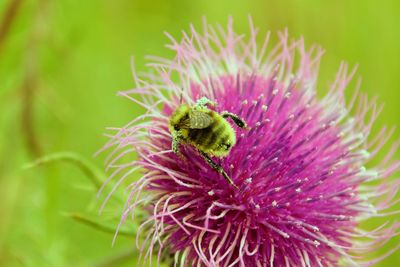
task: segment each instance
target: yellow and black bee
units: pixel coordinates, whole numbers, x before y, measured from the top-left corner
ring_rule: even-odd
[[[235,114],[227,112],[218,113],[207,108],[207,105],[214,105],[214,103],[205,97],[201,97],[193,107],[185,104],[180,105],[173,114],[169,123],[169,128],[173,138],[172,145],[173,152],[180,156],[179,144],[183,142],[194,146],[209,165],[215,170],[222,174],[225,179],[236,188],[238,188],[222,167],[216,163],[211,158],[212,156],[220,158],[227,156],[236,142],[236,134],[233,128],[225,118],[231,118],[236,125],[241,128],[246,128],[246,123]]]

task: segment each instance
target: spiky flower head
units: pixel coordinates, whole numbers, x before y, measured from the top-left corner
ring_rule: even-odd
[[[372,260],[365,260],[365,255],[385,244],[398,230],[398,223],[387,223],[370,232],[359,229],[361,220],[392,215],[386,210],[394,204],[399,181],[390,182],[388,178],[399,170],[400,162],[391,159],[398,146],[393,146],[377,166],[366,166],[388,140],[392,132],[383,129],[373,138],[369,138],[372,126],[380,110],[376,103],[357,93],[346,104],[343,93],[354,74],[343,62],[325,98],[316,98],[316,85],[320,60],[323,51],[317,46],[307,50],[302,39],[291,41],[286,31],[278,34],[279,42],[275,47],[270,47],[269,33],[259,47],[256,42],[257,29],[250,24],[249,38],[234,33],[230,19],[226,31],[221,27],[214,28],[204,23],[203,33],[199,33],[192,27],[180,42],[172,39],[169,47],[177,54],[173,60],[153,57],[148,65],[153,71],[138,78],[135,73],[136,88],[121,93],[146,109],[146,113],[118,130],[104,148],[115,147],[108,161],[108,166],[116,169],[110,178],[120,175],[119,183],[141,171],[142,177],[129,185],[129,196],[122,216],[121,225],[139,206],[149,211],[149,216],[139,229],[144,237],[142,243],[138,233],[138,243],[143,261],[152,261],[152,255],[161,256],[163,250],[167,249],[175,254],[175,263],[181,266],[332,266],[342,263],[346,265],[372,265],[385,256]],[[181,147],[182,157],[177,156],[171,149],[172,136],[168,129],[169,118],[181,103],[193,105],[200,97],[206,97],[217,104],[212,108],[215,112],[229,111],[243,118],[248,123],[248,130],[235,127],[237,142],[227,157],[216,160],[241,189],[235,189],[201,157],[194,147],[186,144]],[[133,153],[137,153],[137,160],[125,161]]]

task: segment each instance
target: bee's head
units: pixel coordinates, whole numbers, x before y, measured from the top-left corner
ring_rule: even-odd
[[[169,122],[170,126],[170,130],[178,131],[180,129],[180,125],[182,125],[183,120],[185,120],[187,119],[189,115],[190,107],[187,105],[183,104],[178,107],[172,115]]]

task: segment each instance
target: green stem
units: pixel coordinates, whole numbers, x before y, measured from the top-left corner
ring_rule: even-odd
[[[90,180],[94,184],[97,189],[100,189],[103,183],[106,178],[103,172],[101,171],[89,161],[81,156],[75,153],[71,152],[61,152],[49,155],[40,158],[31,163],[25,165],[23,168],[30,168],[45,164],[61,161],[59,162],[68,162],[73,164],[77,166]]]
[[[98,230],[106,233],[115,234],[116,230],[112,227],[101,224],[92,219],[85,216],[79,213],[70,213],[65,215],[81,223],[85,224]],[[135,231],[121,230],[121,228],[118,232],[118,235],[126,236],[131,237],[135,236]]]

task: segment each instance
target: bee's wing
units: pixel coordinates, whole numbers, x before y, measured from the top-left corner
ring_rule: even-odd
[[[190,130],[191,129],[203,129],[208,127],[212,124],[213,120],[213,119],[210,115],[205,112],[197,110],[192,110],[189,115]]]

